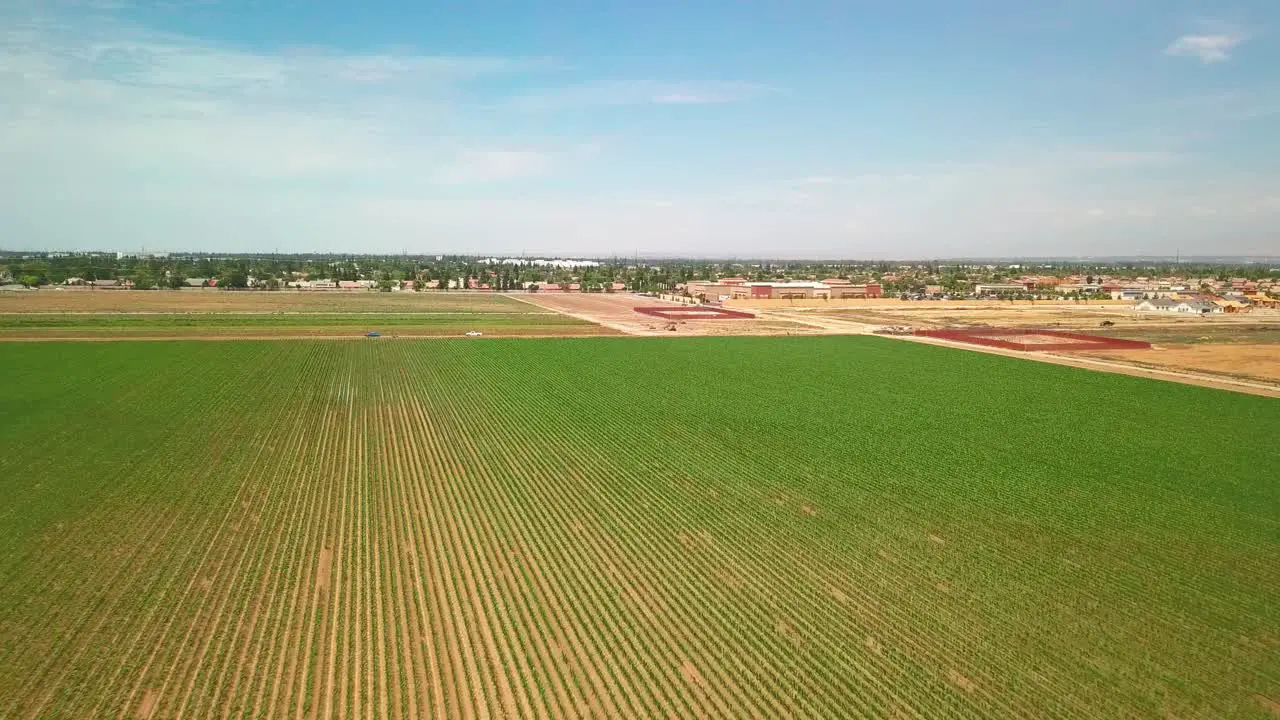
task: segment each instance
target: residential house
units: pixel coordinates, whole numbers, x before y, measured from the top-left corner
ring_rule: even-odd
[[[1214,302],[1205,300],[1184,300],[1178,302],[1174,312],[1185,313],[1208,314],[1214,314],[1223,313],[1225,310]]]
[[[1249,303],[1236,299],[1232,299],[1223,298],[1212,302],[1220,308],[1222,312],[1232,314],[1251,311],[1252,307]]]
[[[1174,312],[1179,305],[1179,301],[1166,298],[1150,298],[1138,302],[1134,307],[1135,311],[1142,312]]]

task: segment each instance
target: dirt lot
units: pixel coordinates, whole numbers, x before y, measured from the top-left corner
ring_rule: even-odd
[[[1121,350],[1093,351],[1077,354],[1109,360],[1119,360],[1146,366],[1205,372],[1276,382],[1280,382],[1280,344],[1197,344],[1193,345],[1158,345],[1149,350]]]
[[[1129,304],[1076,303],[1054,303],[938,302],[869,301],[857,306],[843,305],[827,307],[775,307],[768,311],[799,317],[829,318],[875,325],[908,325],[919,328],[970,327],[984,326],[1082,330],[1137,339],[1161,339],[1157,336],[1173,333],[1198,336],[1211,329],[1218,334],[1250,331],[1259,327],[1269,327],[1280,330],[1280,311],[1269,310],[1240,314],[1225,314],[1206,317],[1134,312]],[[1103,327],[1103,322],[1112,322],[1113,326]]]
[[[1280,398],[1280,382],[1260,376],[1232,375],[1228,373],[1212,372],[1172,364],[1164,366],[1127,359],[1116,353],[1133,353],[1135,358],[1153,351],[1147,350],[1102,352],[1031,352],[976,345],[938,338],[915,336],[896,337],[903,341],[940,345],[977,352],[1003,355],[1021,359],[1082,368],[1098,371],[1130,375],[1270,397]]]
[[[515,299],[535,306],[599,324],[630,335],[799,335],[824,333],[821,328],[788,319],[762,315],[754,319],[687,320],[673,322],[635,312],[634,307],[668,305],[682,307],[676,303],[628,293],[610,294],[552,294],[530,293],[509,296]],[[673,323],[676,330],[667,330]]]

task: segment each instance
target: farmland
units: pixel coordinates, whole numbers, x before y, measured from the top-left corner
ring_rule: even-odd
[[[442,313],[305,313],[301,314],[237,313],[153,313],[85,314],[33,313],[0,315],[0,338],[61,338],[234,337],[359,336],[370,329],[410,336],[460,335],[471,330],[510,336],[543,335],[583,335],[610,334],[608,330],[577,319],[551,313],[446,312]]]
[[[9,343],[0,352],[0,717],[878,717],[1266,717],[1280,706],[1280,488],[1266,473],[1279,462],[1280,407],[1275,400],[874,337],[600,338],[474,342]],[[1230,418],[1229,439],[1205,418]]]
[[[76,291],[0,294],[0,339],[122,339],[358,337],[370,329],[405,337],[457,336],[473,330],[497,336],[572,336],[617,334],[601,326],[494,294],[432,293],[338,293],[272,292],[240,293],[196,290],[179,292]]]

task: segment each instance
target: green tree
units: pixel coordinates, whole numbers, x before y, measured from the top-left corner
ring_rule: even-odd
[[[219,277],[218,287],[223,288],[231,288],[235,289],[247,287],[247,275],[241,270],[237,268],[233,268],[222,273]]]

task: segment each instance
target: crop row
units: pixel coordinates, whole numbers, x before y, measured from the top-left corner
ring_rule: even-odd
[[[1274,489],[1238,479],[1266,453],[1229,452],[1195,440],[1172,449],[1126,415],[1125,393],[1148,392],[1147,402],[1178,421],[1192,392],[1197,404],[1255,418],[1240,436],[1255,443],[1278,429],[1260,399],[1165,386],[874,339],[778,339],[166,345],[9,351],[21,421],[0,429],[0,478],[10,492],[0,517],[0,716],[277,718],[694,717],[1095,717],[1167,712],[1229,716],[1258,711],[1277,683],[1275,586]],[[1106,415],[1110,424],[1064,431],[1057,413],[1030,405],[1036,379]],[[962,376],[979,387],[963,405],[939,406],[938,395]],[[1167,472],[1199,473],[1175,494]],[[1147,472],[1115,476],[1120,460]],[[57,410],[74,396],[79,413]]]

